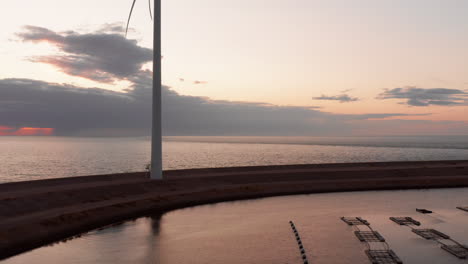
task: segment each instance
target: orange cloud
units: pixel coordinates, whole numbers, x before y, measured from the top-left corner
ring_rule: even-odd
[[[54,131],[54,128],[40,128],[28,127],[24,127],[17,129],[16,129],[12,127],[4,126],[0,126],[0,136],[49,136],[53,135]]]

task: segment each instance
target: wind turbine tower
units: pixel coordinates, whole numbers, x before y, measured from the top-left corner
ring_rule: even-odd
[[[154,16],[153,20],[154,24],[153,47],[153,73],[152,96],[152,127],[151,150],[150,177],[152,179],[158,180],[162,179],[162,109],[161,92],[162,88],[161,71],[161,62],[162,58],[161,49],[161,0],[154,0]],[[127,23],[126,34],[127,36],[130,21],[134,6],[137,0],[133,0]],[[151,0],[148,0],[150,15],[151,17]]]

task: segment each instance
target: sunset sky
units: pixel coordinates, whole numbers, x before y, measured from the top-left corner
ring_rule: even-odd
[[[196,107],[204,128],[184,126],[167,120],[167,135],[260,134],[275,128],[280,135],[329,135],[330,131],[348,133],[353,135],[378,134],[468,134],[468,0],[398,0],[386,1],[364,0],[349,1],[327,0],[240,0],[236,1],[214,0],[163,0],[163,80],[168,96],[183,105],[166,110],[166,118],[190,123],[191,117],[180,112],[186,109],[188,114]],[[92,135],[96,134],[135,135],[146,134],[135,130],[148,128],[140,124],[122,125],[116,121],[105,126],[85,119],[76,108],[72,109],[65,103],[61,106],[76,122],[72,124],[64,117],[51,116],[61,111],[57,103],[65,99],[50,100],[43,107],[53,106],[53,113],[45,111],[27,116],[28,111],[12,102],[37,103],[42,97],[38,94],[35,101],[27,96],[41,85],[58,93],[70,88],[81,94],[91,88],[91,96],[128,96],[135,102],[140,88],[146,92],[151,63],[148,59],[152,45],[152,23],[149,17],[147,1],[137,0],[127,41],[121,36],[132,0],[87,0],[75,1],[43,0],[39,1],[10,1],[2,7],[0,39],[1,46],[0,95],[0,135],[10,127],[35,127],[56,128],[62,135],[75,134]],[[209,111],[224,113],[243,128],[244,133],[237,133],[235,128],[210,123],[224,117],[205,113]],[[89,106],[105,119],[109,108]],[[275,115],[283,127],[294,127],[290,133],[273,125]],[[260,128],[255,118],[273,120]],[[110,90],[106,95],[96,88]],[[88,36],[97,37],[91,41],[84,40]],[[324,128],[310,131],[309,126]],[[128,61],[135,63],[127,67],[123,65]],[[138,111],[130,106],[127,111]],[[243,116],[250,120],[238,121]],[[109,107],[115,107],[114,103],[109,101]],[[146,113],[141,120],[148,121]],[[81,58],[80,50],[87,55]]]

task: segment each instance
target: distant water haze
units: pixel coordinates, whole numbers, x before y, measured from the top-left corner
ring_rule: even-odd
[[[360,137],[259,137],[209,136],[186,137],[181,136],[177,137],[165,137],[165,141],[203,142],[222,143],[249,143],[272,144],[285,144],[308,145],[352,146],[385,147],[422,148],[461,149],[468,149],[468,136],[406,136],[368,137],[364,136]]]
[[[468,159],[468,136],[420,137],[410,137],[165,137],[163,144],[163,169],[177,169],[291,164],[339,163],[358,162],[442,160]],[[150,138],[85,138],[63,137],[0,137],[0,159],[2,163],[0,167],[0,183],[62,177],[140,171],[144,170],[150,159]]]

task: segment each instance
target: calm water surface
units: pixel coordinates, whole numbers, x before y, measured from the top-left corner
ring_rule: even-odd
[[[468,188],[454,189],[339,193],[290,196],[214,204],[173,211],[165,214],[161,217],[143,218],[116,226],[86,234],[79,238],[37,249],[21,255],[5,260],[4,264],[37,263],[56,263],[87,264],[91,263],[114,264],[133,263],[138,264],[158,263],[163,264],[242,263],[263,264],[282,263],[302,263],[297,244],[288,222],[293,219],[299,232],[311,263],[331,263],[342,264],[369,263],[364,253],[366,246],[354,236],[353,229],[340,220],[340,216],[360,216],[368,220],[373,228],[383,236],[398,256],[407,264],[420,264],[427,263],[450,264],[467,263],[442,250],[436,243],[417,236],[407,227],[397,225],[389,220],[389,216],[411,216],[422,223],[422,228],[434,228],[447,234],[460,243],[468,244],[468,213],[455,209],[456,206],[468,205]],[[435,211],[430,215],[425,215],[414,212],[416,207],[425,208]],[[371,247],[378,248],[377,244]]]
[[[468,158],[468,137],[349,137],[337,138],[283,137],[166,137],[163,146],[163,168],[168,169],[264,165],[354,162],[389,161],[448,160]],[[0,182],[22,181],[49,178],[137,171],[143,171],[150,158],[150,141],[144,138],[72,138],[50,137],[0,137]]]

